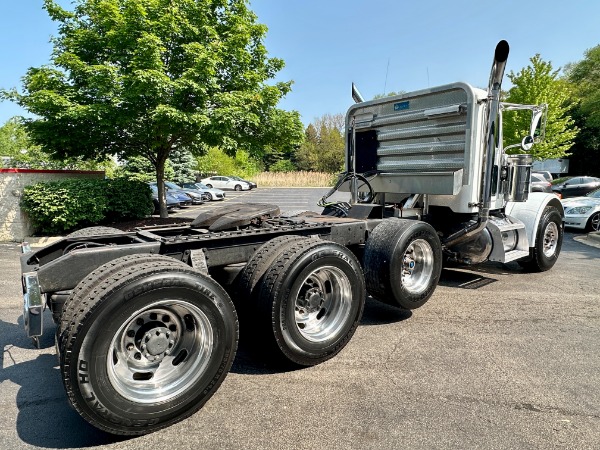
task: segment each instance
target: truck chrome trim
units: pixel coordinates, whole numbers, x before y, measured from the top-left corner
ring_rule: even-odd
[[[41,294],[38,278],[36,273],[33,272],[23,273],[22,279],[24,296],[23,297],[24,304],[23,313],[24,326],[27,333],[28,337],[34,337],[43,335],[43,313],[45,306],[45,296]]]

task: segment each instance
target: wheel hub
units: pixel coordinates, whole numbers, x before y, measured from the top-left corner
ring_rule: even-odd
[[[324,301],[323,294],[319,289],[313,288],[308,291],[305,298],[309,312],[314,312],[319,310],[322,306]]]
[[[409,244],[403,256],[402,262],[401,273],[402,284],[406,290],[412,294],[419,294],[427,289],[433,272],[434,259],[432,247],[425,239],[417,239]]]
[[[295,320],[299,331],[304,338],[313,342],[318,342],[326,340],[343,328],[345,321],[350,309],[351,289],[350,281],[343,271],[335,267],[325,266],[314,271],[305,278],[295,299]]]
[[[170,354],[177,342],[179,334],[176,320],[168,314],[163,311],[148,311],[138,316],[135,320],[131,322],[126,332],[127,340],[128,341],[125,347],[130,358],[139,362],[147,361],[151,363],[158,363],[165,357]]]
[[[170,353],[170,348],[175,342],[170,338],[171,336],[170,329],[163,327],[157,327],[146,333],[145,334],[142,340],[140,348],[146,358],[150,360],[155,360],[160,356],[165,356]]]
[[[132,314],[114,336],[106,363],[110,381],[119,394],[128,399],[140,403],[153,403],[165,401],[178,395],[194,383],[204,372],[211,359],[214,343],[214,331],[210,320],[199,307],[181,300],[163,299]]]
[[[553,222],[549,222],[545,230],[543,240],[543,251],[546,257],[551,257],[555,254],[557,246],[557,241],[559,233],[557,225]]]

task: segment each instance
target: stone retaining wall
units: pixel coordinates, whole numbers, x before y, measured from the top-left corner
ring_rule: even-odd
[[[21,242],[26,236],[31,236],[33,229],[28,216],[20,207],[20,200],[24,187],[40,182],[49,181],[57,181],[70,178],[82,178],[103,179],[105,175],[103,171],[44,170],[22,169],[0,169],[0,242]]]

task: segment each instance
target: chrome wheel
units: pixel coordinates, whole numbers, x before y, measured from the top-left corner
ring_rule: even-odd
[[[310,273],[302,282],[295,301],[295,320],[300,334],[309,341],[316,342],[322,342],[336,336],[347,324],[349,315],[352,308],[352,287],[346,274],[338,268],[331,266],[324,266]]]
[[[589,228],[593,231],[600,231],[600,212],[596,213],[590,217],[589,222]]]
[[[115,335],[111,343],[106,361],[109,380],[116,391],[125,398],[136,403],[155,403],[167,401],[186,391],[202,376],[209,362],[213,347],[213,328],[207,316],[197,307],[181,300],[162,300],[137,311],[129,317]]]
[[[554,221],[550,221],[547,225],[544,231],[543,240],[543,252],[546,257],[552,257],[556,251],[559,233],[558,227]]]
[[[403,256],[401,272],[402,285],[410,294],[419,294],[425,291],[428,287],[433,276],[434,262],[434,252],[429,242],[423,239],[417,239],[409,244]]]

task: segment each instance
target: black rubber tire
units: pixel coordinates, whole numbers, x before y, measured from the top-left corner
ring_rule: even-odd
[[[234,190],[236,191],[240,191],[242,190],[242,186],[238,184],[234,186]]]
[[[283,236],[279,236],[264,243],[252,256],[248,261],[238,276],[236,284],[237,297],[245,299],[243,303],[251,310],[256,302],[257,292],[256,286],[262,282],[265,273],[271,266],[274,261],[284,248],[291,244],[301,240],[308,242],[309,238],[295,235],[287,235]]]
[[[367,291],[375,298],[385,303],[405,309],[415,309],[424,305],[432,295],[438,283],[442,267],[442,252],[440,239],[433,227],[427,223],[413,220],[390,218],[378,224],[370,234],[365,245],[363,263]],[[427,265],[429,274],[424,274],[425,288],[414,290],[403,284],[402,274],[405,267],[404,257],[407,250],[415,242],[423,241],[428,244],[432,259]],[[417,263],[423,265],[423,260]]]
[[[273,359],[301,366],[316,365],[333,357],[341,351],[350,340],[358,325],[363,313],[366,294],[363,274],[359,262],[351,251],[339,244],[318,239],[288,242],[272,263],[260,283],[257,301],[256,328],[257,336],[263,340],[265,350],[275,350],[269,356]],[[330,301],[336,289],[330,282],[330,298],[325,305],[329,307],[328,311],[323,307],[314,317],[322,329],[326,330],[323,334],[310,337],[297,321],[296,311],[298,307],[297,300],[307,285],[308,279],[315,274],[332,270],[342,279],[347,296],[342,299]]]
[[[75,290],[71,300],[78,305],[78,309],[70,309],[67,327],[63,331],[59,345],[61,374],[71,404],[85,420],[101,430],[120,435],[138,435],[150,433],[185,419],[202,407],[218,388],[230,369],[236,352],[238,336],[237,316],[230,298],[220,285],[209,277],[186,265],[169,257],[154,256],[152,261],[139,261],[135,263],[127,256],[116,260],[94,271]],[[176,302],[180,306],[188,307],[203,318],[210,341],[209,351],[200,367],[194,367],[198,362],[197,352],[185,353],[178,363],[173,363],[181,354],[169,362],[166,367],[193,364],[182,376],[190,377],[186,389],[177,388],[166,398],[154,401],[152,395],[143,402],[122,395],[112,383],[110,365],[116,367],[117,350],[112,341],[140,313],[162,305],[165,301]],[[180,325],[200,330],[197,319],[189,319],[192,325],[184,318]],[[153,382],[139,389],[154,389]],[[131,381],[115,375],[119,382]],[[160,389],[169,387],[165,382]]]
[[[562,216],[556,207],[550,206],[546,206],[541,217],[537,230],[535,246],[530,248],[530,253],[528,258],[517,262],[528,272],[541,272],[549,270],[553,267],[557,260],[561,250],[564,233]],[[545,232],[551,221],[555,224],[557,228],[556,245],[554,252],[551,256],[547,256],[544,252],[545,238]]]
[[[586,224],[586,226],[585,231],[590,232],[595,232],[600,231],[600,211],[593,213],[588,220]]]
[[[123,231],[116,228],[103,226],[95,226],[93,227],[89,227],[80,229],[73,232],[67,235],[66,237],[86,237],[103,235],[120,234],[124,234]]]
[[[209,201],[213,201],[215,200],[213,194],[209,192],[208,191]]]
[[[213,185],[211,184],[207,184],[205,185],[209,188],[213,188]]]
[[[56,333],[59,344],[62,338],[62,333],[74,319],[76,314],[79,312],[81,299],[87,298],[97,286],[101,279],[112,276],[117,273],[124,270],[129,269],[145,262],[152,262],[158,265],[172,267],[177,266],[189,267],[188,265],[179,260],[161,255],[147,254],[134,254],[121,257],[99,267],[86,276],[73,290],[63,306],[61,316],[56,328]]]
[[[254,351],[262,345],[261,338],[257,338],[257,334],[253,326],[257,309],[258,297],[259,290],[266,271],[268,270],[281,252],[290,245],[301,240],[308,241],[309,238],[295,235],[287,235],[283,236],[279,236],[263,244],[252,256],[237,276],[235,282],[233,298],[240,321],[240,341],[251,343],[251,350]]]

